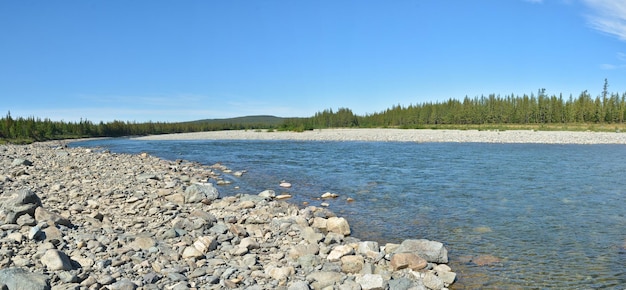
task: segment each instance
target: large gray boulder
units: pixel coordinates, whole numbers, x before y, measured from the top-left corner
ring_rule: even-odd
[[[393,253],[413,253],[425,259],[426,261],[436,263],[448,263],[447,251],[443,244],[439,242],[422,239],[409,239],[402,242],[400,246]]]
[[[29,190],[25,189],[20,191],[15,195],[9,198],[0,200],[0,216],[4,215],[4,223],[15,224],[17,220],[21,215],[28,214],[34,216],[36,208],[42,206],[41,201],[39,197],[34,193]]]
[[[15,289],[43,290],[50,290],[51,288],[49,284],[49,277],[45,275],[41,274],[32,273],[25,270],[21,268],[9,268],[0,270],[0,285],[6,285],[8,289],[12,290]]]
[[[212,183],[195,183],[186,188],[184,193],[185,203],[195,203],[200,202],[204,200],[212,201],[218,198],[219,194],[218,190],[214,187]]]

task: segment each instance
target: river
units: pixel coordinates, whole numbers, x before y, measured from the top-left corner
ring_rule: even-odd
[[[285,141],[222,141],[214,140],[192,141],[146,141],[127,139],[110,139],[71,143],[71,146],[100,146],[119,153],[147,153],[166,159],[184,159],[210,165],[218,162],[234,170],[248,170],[242,177],[228,177],[233,183],[219,188],[221,194],[230,195],[239,193],[256,194],[267,188],[293,195],[290,203],[320,205],[319,197],[326,192],[338,193],[340,197],[329,201],[329,209],[349,220],[354,236],[364,240],[375,240],[382,244],[412,238],[424,238],[443,242],[449,251],[450,265],[459,275],[452,289],[536,289],[551,288],[564,289],[615,288],[626,285],[626,147],[622,145],[575,145],[385,142]],[[290,189],[282,189],[277,185],[284,180],[293,184]],[[353,198],[354,202],[346,202],[347,197]]]

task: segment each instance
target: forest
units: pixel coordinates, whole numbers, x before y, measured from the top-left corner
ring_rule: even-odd
[[[438,102],[427,102],[405,106],[396,105],[383,111],[362,116],[355,115],[349,108],[327,109],[307,118],[280,118],[269,116],[258,116],[217,120],[204,120],[185,122],[149,122],[143,123],[119,121],[93,123],[87,120],[75,122],[54,121],[32,117],[25,118],[21,117],[13,118],[9,112],[0,121],[0,142],[19,143],[28,143],[38,141],[92,137],[115,137],[223,130],[256,130],[261,129],[299,131],[329,128],[356,127],[367,128],[380,127],[403,128],[462,128],[469,125],[511,125],[528,126],[593,124],[612,125],[622,125],[626,119],[626,93],[608,93],[608,83],[606,80],[601,94],[593,98],[586,90],[575,97],[571,95],[566,98],[561,95],[547,95],[544,89],[539,89],[537,94],[511,95],[502,96],[493,94],[487,96],[467,97],[461,100],[454,99]]]

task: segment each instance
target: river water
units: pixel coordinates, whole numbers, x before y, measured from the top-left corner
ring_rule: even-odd
[[[256,194],[265,189],[292,194],[291,203],[319,205],[318,197],[325,192],[338,193],[340,197],[329,202],[331,211],[347,218],[355,236],[363,240],[398,243],[408,238],[424,238],[443,242],[449,251],[450,265],[459,276],[452,289],[539,289],[550,288],[563,289],[620,288],[626,286],[626,147],[622,145],[561,145],[527,144],[365,142],[281,141],[223,141],[213,140],[191,141],[146,141],[126,139],[110,139],[74,143],[70,146],[100,146],[119,153],[147,153],[166,159],[185,159],[209,165],[219,162],[234,170],[248,170],[242,178],[229,177],[234,183],[218,188],[222,195],[241,193]],[[277,186],[283,180],[292,183],[292,189],[282,189]],[[346,197],[352,197],[355,202],[346,202]]]

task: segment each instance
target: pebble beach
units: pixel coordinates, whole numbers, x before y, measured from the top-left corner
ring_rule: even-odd
[[[324,129],[300,132],[238,130],[172,134],[147,136],[136,138],[143,140],[288,140],[311,141],[363,141],[386,142],[456,142],[465,143],[469,142],[492,143],[530,143],[553,144],[626,144],[626,134],[622,133],[608,132],[547,131],[521,130],[493,131],[463,130],[398,129]]]
[[[220,196],[218,183],[227,175],[246,177],[245,173],[232,171],[219,164],[205,165],[183,160],[169,161],[145,154],[117,154],[94,148],[68,148],[65,142],[47,142],[28,145],[0,145],[0,289],[288,289],[446,289],[455,283],[456,273],[448,265],[448,253],[443,243],[414,237],[397,244],[363,241],[351,236],[349,220],[321,207],[299,207],[285,201],[288,197],[266,189],[233,196]],[[338,198],[331,195],[324,198]]]

